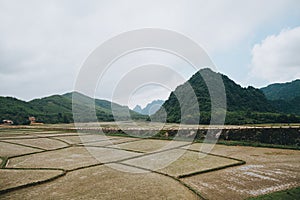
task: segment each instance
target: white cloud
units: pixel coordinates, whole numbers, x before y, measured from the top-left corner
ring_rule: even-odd
[[[252,51],[251,76],[258,78],[265,80],[269,82],[285,82],[294,79],[300,78],[300,27],[295,27],[297,28],[283,30],[277,35],[273,35],[269,36],[265,39],[259,44],[254,45]]]
[[[34,0],[21,1],[13,0],[0,0],[0,80],[7,84],[0,85],[0,95],[9,95],[28,100],[35,97],[71,91],[79,68],[91,51],[106,40],[125,31],[148,27],[168,29],[183,33],[203,46],[209,53],[230,51],[233,46],[238,45],[261,26],[268,22],[281,17],[292,7],[299,4],[297,0],[277,0],[275,4],[273,0],[225,1],[174,0],[162,1],[158,0],[144,1],[112,1],[56,0],[50,1],[42,0],[38,1]]]

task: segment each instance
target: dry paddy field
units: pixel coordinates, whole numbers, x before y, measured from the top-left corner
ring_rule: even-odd
[[[106,136],[97,134],[82,134],[60,131],[47,131],[40,129],[10,129],[0,128],[0,199],[149,199],[243,199],[268,193],[300,186],[300,151],[279,149],[233,146],[215,145],[210,153],[201,151],[202,144],[198,143],[191,144],[187,142]]]

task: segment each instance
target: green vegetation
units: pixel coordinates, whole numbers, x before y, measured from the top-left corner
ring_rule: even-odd
[[[296,115],[300,115],[300,96],[298,96],[294,98],[289,100],[272,100],[270,101],[272,105],[278,112],[285,113],[290,113]]]
[[[225,124],[248,124],[271,123],[294,123],[300,121],[300,117],[294,114],[296,112],[288,112],[290,111],[300,109],[300,107],[296,108],[299,103],[297,103],[298,99],[289,106],[289,110],[284,107],[280,103],[276,104],[274,102],[267,99],[261,90],[251,87],[244,88],[237,84],[226,76],[218,73],[216,73],[209,69],[202,69],[191,77],[186,83],[177,87],[175,91],[171,93],[167,101],[163,104],[163,108],[153,115],[153,119],[159,121],[163,118],[164,108],[167,113],[167,122],[177,123],[181,122],[189,124],[209,124],[211,119],[211,100],[207,84],[206,83],[213,85],[218,79],[222,78],[225,87],[227,108],[222,105],[222,99],[216,99],[215,104],[217,108],[216,116],[222,117],[226,114]],[[193,96],[195,93],[198,103],[198,105],[193,102]],[[200,120],[199,118],[199,114],[196,110],[200,110]],[[189,89],[189,84],[194,90]],[[180,113],[182,109],[185,113]],[[222,91],[213,91],[217,93]]]
[[[201,124],[209,124],[211,120],[211,111],[212,101],[210,92],[217,94],[221,93],[221,88],[215,88],[213,92],[208,90],[208,85],[214,86],[217,80],[222,80],[224,84],[226,95],[226,105],[223,105],[221,96],[217,95],[213,102],[217,109],[213,111],[216,118],[221,120],[225,115],[225,124],[232,124],[236,125],[247,124],[274,123],[296,123],[300,121],[300,89],[300,80],[284,84],[274,84],[260,90],[253,87],[244,88],[237,84],[226,76],[208,69],[202,69],[191,77],[186,83],[177,87],[175,91],[170,94],[169,98],[163,105],[161,109],[151,116],[152,120],[157,121],[161,121],[165,119],[165,110],[167,114],[166,121],[170,123]],[[73,114],[78,122],[93,122],[97,120],[102,121],[117,121],[133,119],[149,120],[148,116],[142,115],[131,110],[127,106],[123,106],[104,100],[94,99],[77,92],[73,92],[62,95],[55,95],[26,102],[10,97],[0,97],[0,120],[8,119],[13,120],[14,124],[29,124],[28,116],[34,116],[38,122],[49,123],[53,124],[58,123],[70,123],[74,121]],[[200,117],[197,111],[200,110]],[[74,101],[72,105],[72,97]]]
[[[218,139],[217,144],[231,146],[242,146],[259,147],[270,148],[285,149],[300,150],[300,146],[298,145],[288,145],[272,144],[264,143],[256,141],[247,141],[227,140],[219,140]],[[138,135],[134,136],[135,135],[129,135],[123,132],[116,132],[106,133],[106,135],[111,136],[127,137],[138,138],[154,139],[163,140],[174,140],[174,136],[170,136],[166,137],[165,134],[166,131],[160,131],[159,133],[150,137],[149,138]],[[190,141],[190,139],[185,137],[177,137],[176,140],[181,141]],[[197,143],[203,143],[204,139],[196,139],[192,142]]]
[[[31,101],[27,102],[19,100],[15,98],[9,97],[0,97],[0,120],[8,119],[13,121],[16,125],[20,124],[24,125],[30,123],[27,117],[34,116],[37,122],[41,122],[50,124],[61,123],[69,123],[73,122],[72,101],[72,95],[76,95],[76,99],[73,106],[78,109],[81,109],[81,113],[83,113],[87,110],[86,115],[82,116],[80,120],[82,122],[90,122],[91,118],[89,114],[90,107],[95,101],[95,107],[97,119],[101,121],[113,121],[114,117],[112,113],[111,105],[113,104],[118,119],[122,119],[124,120],[128,119],[127,113],[130,112],[132,118],[147,119],[147,117],[134,112],[128,109],[128,107],[123,106],[103,100],[95,99],[91,98],[79,93],[75,92],[73,93],[69,93],[62,95],[55,95],[39,99],[35,99]]]
[[[37,111],[29,107],[27,102],[22,101],[15,98],[9,97],[0,97],[0,110],[1,122],[5,119],[13,120],[15,124],[28,124],[29,122],[28,118],[29,116],[37,114]]]
[[[271,112],[259,112],[241,111],[238,111],[234,112],[228,112],[226,113],[226,117],[225,124],[233,124],[237,125],[246,124],[251,124],[270,123],[296,123],[300,121],[300,117],[293,114],[269,113]]]
[[[300,187],[299,187],[291,189],[282,191],[281,191],[268,194],[256,197],[250,198],[247,200],[298,200],[300,197]]]
[[[243,146],[264,147],[286,149],[293,149],[300,150],[300,141],[299,128],[295,127],[294,128],[290,127],[282,128],[275,126],[274,128],[268,127],[243,128],[239,127],[235,128],[223,128],[221,133],[219,129],[211,130],[210,134],[207,138],[207,129],[201,129],[194,128],[193,130],[189,129],[183,130],[162,130],[158,131],[146,130],[130,130],[130,137],[149,138],[153,139],[168,140],[174,140],[174,139],[182,141],[190,141],[202,143],[206,137],[208,142],[211,141],[208,139],[212,137],[214,138],[216,134],[220,134],[217,143],[232,146]],[[121,130],[104,130],[105,134],[113,136],[127,136],[129,132],[125,132]],[[194,133],[193,135],[189,135],[192,130]]]
[[[261,89],[264,93],[265,95],[270,101],[272,105],[278,112],[291,114],[300,115],[300,103],[300,80],[296,80],[291,82],[285,83],[280,83],[270,85]]]
[[[0,157],[0,169],[5,167],[8,160],[8,158],[6,157]]]
[[[262,88],[261,89],[267,98],[267,99],[274,100],[280,100],[278,99],[286,100],[290,100],[296,97],[299,97],[300,95],[300,80],[296,80],[291,82],[285,83],[280,83],[272,84],[266,87]]]
[[[292,145],[286,145],[270,144],[257,142],[249,141],[236,141],[222,140],[218,140],[217,144],[225,145],[230,146],[244,146],[259,147],[270,148],[287,149],[300,150],[300,146]],[[203,140],[198,141],[197,139],[195,142],[203,142]]]

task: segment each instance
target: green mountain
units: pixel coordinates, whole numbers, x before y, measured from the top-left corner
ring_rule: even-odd
[[[272,105],[278,112],[287,114],[291,114],[298,115],[300,116],[300,96],[298,96],[290,100],[281,100],[283,99],[277,100],[270,100],[270,101]]]
[[[272,100],[291,100],[295,98],[300,96],[300,80],[293,80],[295,81],[284,83],[277,83],[269,85],[266,87],[261,88],[261,89],[267,98],[267,99]]]
[[[28,118],[30,116],[38,114],[38,112],[34,109],[29,106],[27,102],[22,101],[15,98],[9,97],[0,97],[0,113],[1,119],[0,124],[4,119],[13,120],[15,124],[27,124],[29,123]]]
[[[192,123],[209,124],[211,119],[211,100],[208,88],[204,79],[212,85],[221,77],[224,84],[226,95],[227,112],[226,113],[226,124],[241,124],[260,123],[293,122],[299,119],[294,116],[278,114],[276,107],[267,99],[262,91],[251,86],[244,88],[237,84],[226,76],[222,74],[214,72],[207,68],[201,70],[195,74],[185,83],[177,87],[175,91],[171,93],[167,101],[165,102],[160,110],[151,117],[158,121],[162,121],[165,112],[167,113],[166,122],[177,122]],[[217,111],[216,115],[222,116],[225,112],[226,108],[220,103],[223,99],[216,99]],[[194,92],[197,99],[198,105],[193,102],[193,93]],[[194,111],[197,110],[197,106],[199,106],[200,114],[200,120],[199,117],[199,113]],[[192,87],[193,91],[189,89],[190,85]],[[222,92],[216,90],[215,93]],[[181,105],[177,99],[180,99]],[[183,113],[180,112],[182,108]]]
[[[209,124],[211,120],[211,106],[212,104],[207,84],[214,86],[220,77],[224,84],[226,95],[226,107],[222,103],[222,99],[218,94],[223,91],[217,88],[211,95],[217,94],[213,103],[217,109],[213,111],[216,119],[220,118],[226,114],[225,124],[277,123],[291,123],[300,121],[300,89],[299,80],[284,84],[273,84],[261,89],[257,89],[251,86],[244,88],[237,84],[226,76],[208,69],[202,69],[191,77],[187,82],[179,86],[170,95],[168,99],[163,105],[155,114],[151,115],[151,119],[158,121],[192,123]],[[38,122],[51,123],[69,123],[74,121],[73,114],[84,113],[75,119],[81,122],[90,122],[95,120],[94,115],[100,121],[129,120],[128,111],[132,119],[149,120],[148,116],[140,114],[131,110],[127,107],[109,101],[92,98],[77,92],[73,92],[62,95],[55,95],[26,102],[10,97],[0,97],[0,120],[8,119],[13,120],[15,124],[29,124],[28,116],[34,116]],[[195,111],[200,110],[200,115],[201,116]],[[91,107],[94,103],[95,107]]]
[[[291,82],[285,83],[280,83],[272,84],[266,87],[262,88],[261,89],[272,105],[276,110],[277,111],[282,113],[300,115],[300,80],[296,80]]]
[[[90,111],[90,107],[94,101],[95,104],[96,115],[99,121],[113,121],[114,117],[112,113],[111,105],[113,105],[114,110],[116,114],[116,118],[119,120],[128,120],[127,112],[129,112],[132,118],[137,119],[146,119],[147,117],[134,112],[130,110],[127,106],[123,106],[104,100],[94,99],[84,95],[77,92],[73,92],[62,95],[55,95],[43,98],[37,99],[27,102],[19,100],[15,98],[9,97],[0,97],[0,111],[1,121],[5,119],[13,120],[15,124],[29,124],[28,116],[34,116],[38,122],[51,123],[68,123],[73,122],[72,101],[72,95],[76,96],[74,103],[74,108],[81,109],[82,112],[86,111]],[[79,119],[82,122],[90,122],[90,117],[88,113]]]

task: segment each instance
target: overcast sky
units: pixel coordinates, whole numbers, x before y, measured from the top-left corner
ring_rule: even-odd
[[[246,86],[251,85],[257,87],[261,87],[271,83],[291,81],[300,77],[300,0],[270,0],[228,1],[224,0],[212,1],[195,0],[145,1],[141,0],[133,1],[102,1],[54,0],[50,1],[42,0],[31,1],[13,0],[0,0],[0,82],[0,96],[13,96],[25,100],[56,94],[62,94],[73,90],[76,79],[82,65],[92,51],[105,41],[123,32],[148,27],[166,29],[176,31],[189,37],[203,47],[216,65],[218,71],[227,75],[239,84]],[[155,57],[155,61],[167,65],[175,66],[180,68],[185,79],[193,74],[188,65],[178,58],[160,52],[148,52],[141,55],[131,55],[115,66],[116,71],[121,66],[130,64],[141,65]],[[151,86],[140,92],[128,102],[121,100],[117,103],[128,104],[132,107],[137,104],[144,106],[148,102],[155,99],[168,97],[168,93],[176,87],[178,83],[171,78],[167,88],[157,88],[150,91]],[[110,99],[105,91],[97,91],[95,95],[99,98]],[[139,58],[138,62],[131,61]]]

